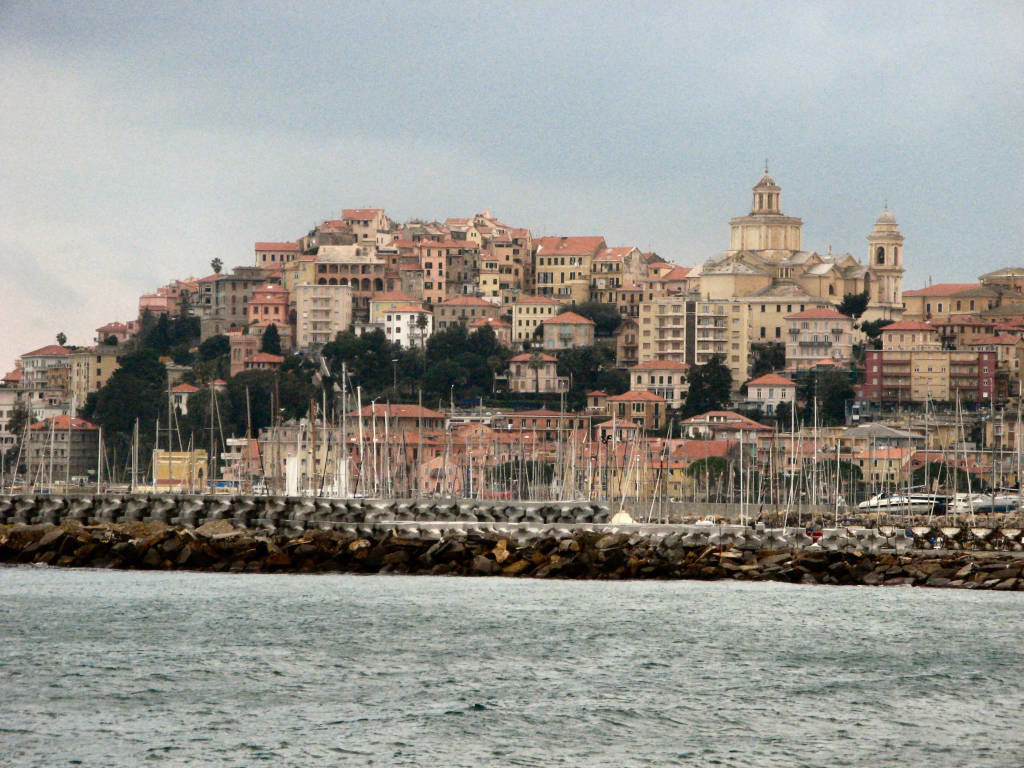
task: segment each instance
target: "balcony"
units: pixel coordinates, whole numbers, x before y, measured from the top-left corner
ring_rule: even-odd
[[[833,342],[826,340],[816,341],[810,340],[798,340],[798,346],[803,347],[831,347]]]

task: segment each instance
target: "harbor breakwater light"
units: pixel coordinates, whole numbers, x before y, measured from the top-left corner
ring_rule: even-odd
[[[72,497],[20,496],[0,498],[0,562],[56,566],[254,572],[335,572],[470,575],[580,579],[713,579],[770,580],[814,584],[908,585],[1010,590],[1024,589],[1024,550],[1019,529],[930,528],[921,532],[892,529],[826,529],[817,542],[802,529],[714,525],[661,525],[611,524],[611,509],[601,504],[506,504],[300,499],[261,497]]]

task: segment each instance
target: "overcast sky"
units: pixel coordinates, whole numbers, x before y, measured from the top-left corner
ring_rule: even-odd
[[[998,3],[579,3],[130,3],[0,2],[0,181],[0,368],[64,330],[72,344],[89,344],[96,326],[135,315],[138,296],[176,277],[208,275],[214,256],[229,266],[252,263],[252,241],[294,239],[344,207],[383,206],[393,219],[462,217],[485,209],[536,234],[603,235],[611,245],[637,245],[689,266],[728,247],[728,218],[746,213],[766,157],[781,188],[783,212],[804,218],[804,248],[867,254],[866,237],[887,200],[906,238],[906,288],[937,281],[968,281],[999,266],[1020,265],[1024,199],[1024,3]]]

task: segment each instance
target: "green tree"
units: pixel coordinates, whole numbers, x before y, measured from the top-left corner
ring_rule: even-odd
[[[789,432],[792,419],[792,405],[788,402],[780,402],[775,409],[774,417],[777,425],[781,431]]]
[[[196,355],[198,361],[210,361],[222,356],[229,355],[230,351],[230,342],[229,337],[223,334],[219,334],[210,337],[200,343]]]
[[[867,291],[857,294],[845,294],[842,301],[838,307],[838,311],[855,319],[860,317],[867,308],[869,301],[869,293]]]
[[[152,444],[152,437],[156,420],[161,411],[166,427],[166,371],[155,350],[144,349],[119,357],[119,367],[103,387],[87,399],[84,410],[85,418],[103,427],[107,446],[122,453],[131,443],[135,420],[139,419],[142,456]]]
[[[881,349],[881,333],[883,328],[893,323],[893,320],[879,319],[879,320],[863,322],[860,324],[860,328],[868,338],[870,346],[876,349]]]
[[[260,351],[266,353],[276,355],[282,355],[280,335],[278,330],[276,324],[272,323],[267,326],[262,336]]]
[[[785,365],[785,344],[780,342],[751,343],[751,350],[753,358],[751,377],[755,378],[765,374],[783,369]]]
[[[611,337],[622,321],[622,317],[615,305],[592,301],[564,307],[563,310],[570,310],[593,321],[595,325],[595,336],[600,337]]]
[[[67,340],[67,336],[63,332],[59,332],[56,336],[56,340],[58,345],[63,347]]]
[[[981,484],[978,478],[969,477],[968,473],[963,469],[944,462],[929,462],[927,466],[923,465],[912,472],[911,483],[916,486],[924,486],[927,482],[928,488],[924,489],[930,493],[933,488],[951,492],[955,487],[958,492],[966,492],[969,480],[973,490],[980,490]]]
[[[721,410],[727,408],[731,401],[732,377],[731,372],[723,363],[720,356],[714,355],[705,365],[691,367],[688,378],[689,388],[683,407],[683,417],[687,418],[714,410]]]
[[[818,423],[824,425],[841,425],[845,423],[846,415],[846,403],[855,397],[850,373],[832,368],[814,368],[800,374],[797,379],[797,398],[806,405],[801,413],[804,423],[811,423],[814,418],[813,404],[816,398],[818,403]]]

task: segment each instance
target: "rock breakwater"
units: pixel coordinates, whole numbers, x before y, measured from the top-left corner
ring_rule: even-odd
[[[87,524],[72,520],[60,523],[0,524],[0,562],[72,567],[213,571],[217,572],[382,573],[577,579],[703,579],[768,580],[809,584],[956,587],[972,589],[1024,590],[1024,559],[1019,552],[911,550],[905,552],[817,550],[762,551],[715,545],[691,546],[680,533],[657,537],[635,533],[606,533],[584,530],[546,530],[527,535],[506,536],[478,531],[407,535],[396,529],[362,531],[314,530],[286,533],[242,529],[225,520],[212,521],[196,528],[171,526],[161,521]]]

